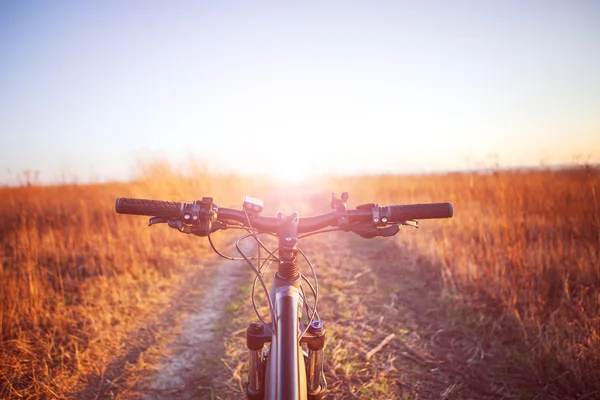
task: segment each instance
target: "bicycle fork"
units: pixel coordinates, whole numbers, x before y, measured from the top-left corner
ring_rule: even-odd
[[[248,326],[246,333],[246,342],[249,354],[249,363],[248,382],[246,386],[246,394],[249,400],[255,400],[264,399],[266,391],[279,398],[279,390],[272,387],[266,389],[266,385],[273,385],[273,382],[268,382],[267,373],[274,379],[277,371],[267,371],[267,365],[274,369],[290,367],[285,365],[278,365],[282,360],[276,360],[272,357],[277,357],[294,345],[300,347],[297,343],[278,343],[277,334],[275,334],[275,344],[270,332],[274,329],[272,322],[265,325],[253,323]],[[301,374],[306,376],[306,381],[300,380],[300,384],[305,387],[297,388],[302,392],[307,393],[309,400],[322,400],[326,391],[326,385],[323,379],[323,352],[325,341],[325,330],[321,321],[315,320],[311,324],[304,336],[300,339],[300,343],[305,343],[308,350],[307,354],[299,354],[306,359],[301,365],[305,365],[305,371]],[[265,343],[271,343],[271,348],[263,352]],[[291,378],[289,373],[282,373],[281,379]],[[275,349],[278,344],[282,346],[287,345],[288,349]],[[306,330],[306,324],[299,324],[300,331]]]

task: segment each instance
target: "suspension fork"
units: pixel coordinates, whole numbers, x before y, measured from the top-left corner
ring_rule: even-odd
[[[246,391],[249,399],[283,399],[298,400],[307,398],[306,370],[302,350],[298,337],[300,330],[300,315],[303,304],[303,300],[298,287],[281,280],[276,275],[271,292],[275,309],[274,313],[276,320],[275,324],[269,323],[265,326],[258,324],[250,324],[247,330],[247,345],[249,352],[249,373]],[[264,343],[271,343],[270,349],[263,354]]]
[[[326,386],[322,378],[323,351],[325,340],[325,331],[321,321],[313,321],[304,336],[298,341],[298,334],[306,329],[306,324],[299,323],[303,300],[299,289],[292,286],[278,286],[273,284],[274,300],[277,310],[278,327],[276,331],[271,322],[264,326],[260,324],[250,324],[247,331],[247,346],[249,350],[249,380],[246,390],[247,395],[250,400],[267,399],[300,399],[319,400],[325,397]],[[308,350],[307,365],[300,343],[306,343]],[[271,342],[270,350],[263,353],[264,344]],[[272,336],[270,331],[274,332]]]

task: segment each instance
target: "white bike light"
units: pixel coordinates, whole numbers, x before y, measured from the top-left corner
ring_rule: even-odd
[[[246,212],[254,214],[259,214],[263,209],[264,203],[262,200],[248,196],[245,196],[243,204],[243,207]]]

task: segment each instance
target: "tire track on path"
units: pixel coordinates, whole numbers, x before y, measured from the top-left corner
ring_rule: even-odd
[[[154,310],[154,316],[140,318],[135,329],[131,331],[118,348],[113,349],[113,358],[108,360],[102,370],[87,377],[86,385],[69,397],[75,399],[143,399],[148,400],[163,399],[212,398],[213,386],[220,384],[223,376],[229,374],[221,360],[224,349],[224,341],[221,335],[226,326],[223,319],[242,288],[251,280],[251,274],[243,261],[226,261],[204,252],[201,257],[207,260],[191,268],[178,279],[182,284],[172,290],[164,307]]]
[[[167,349],[171,355],[163,361],[159,372],[151,379],[147,380],[147,393],[142,397],[146,400],[194,398],[210,398],[211,387],[215,370],[222,366],[220,359],[223,350],[222,339],[219,335],[223,322],[223,318],[232,300],[239,291],[240,286],[249,279],[248,269],[243,261],[224,261],[215,263],[214,270],[210,277],[210,281],[206,283],[204,293],[195,300],[197,304],[196,310],[188,315],[181,324],[181,334],[167,345]]]

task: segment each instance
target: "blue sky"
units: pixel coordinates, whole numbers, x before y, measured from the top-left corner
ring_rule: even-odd
[[[76,177],[81,181],[92,179],[128,179],[141,161],[159,157],[178,165],[193,156],[212,169],[249,173],[269,172],[281,177],[326,173],[399,173],[458,169],[490,162],[494,153],[502,166],[570,163],[576,155],[600,161],[600,3],[593,1],[569,1],[277,2],[36,1],[5,1],[0,2],[0,183],[14,183],[17,174],[26,170],[39,171],[44,182]]]

